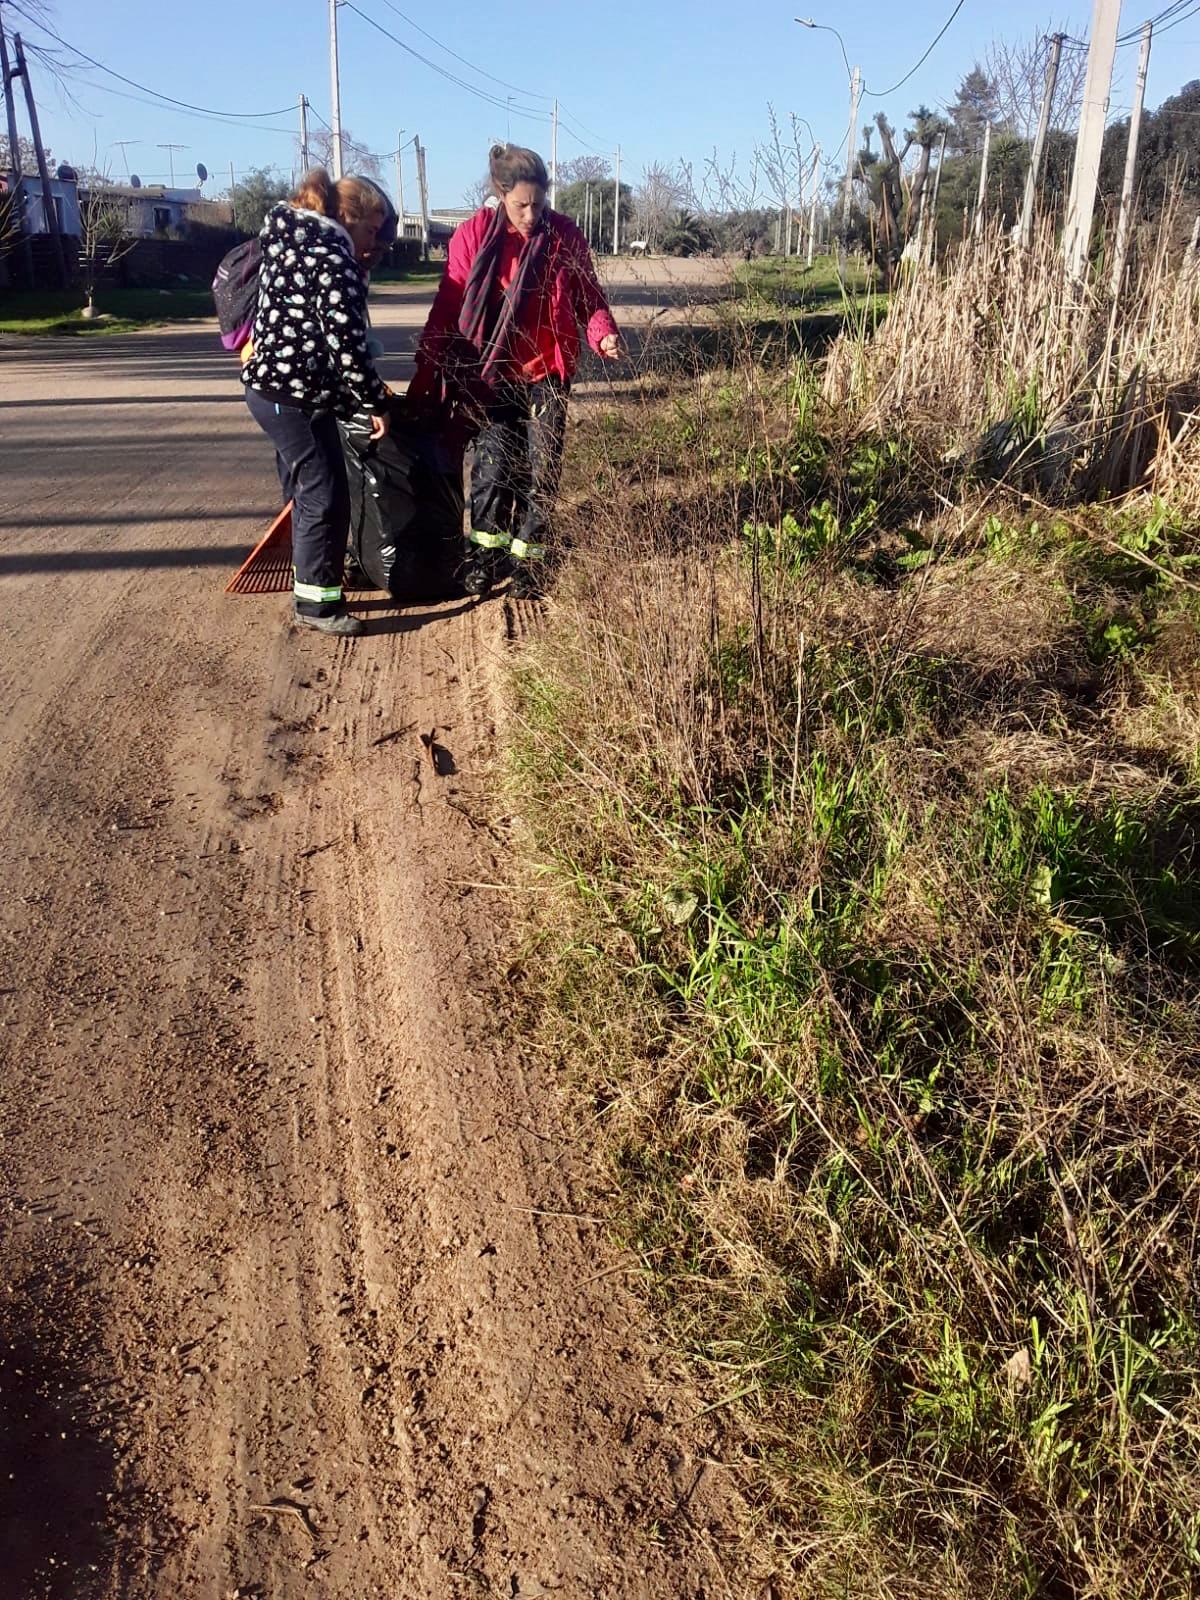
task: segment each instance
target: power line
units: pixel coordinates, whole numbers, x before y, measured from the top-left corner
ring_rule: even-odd
[[[893,93],[911,79],[928,58],[949,29],[963,7],[965,0],[958,0],[948,19],[917,62],[901,79],[884,91],[875,91],[864,88],[864,95],[875,98],[885,98]]]
[[[470,61],[453,50],[417,23],[390,0],[382,0],[385,5],[423,36],[428,39],[453,58],[481,76],[517,93],[537,99],[544,99],[548,101],[552,98],[519,87],[499,78],[476,66]]]
[[[1157,31],[1162,24],[1188,6],[1189,0],[1175,0],[1162,11],[1148,20]],[[1145,25],[1144,21],[1134,29],[1118,35],[1117,43],[1121,44],[1138,40]]]
[[[561,115],[560,109],[559,125],[561,129],[567,132],[579,145],[599,155],[610,155],[610,151],[582,137]]]
[[[104,64],[64,39],[43,22],[38,25],[62,46],[71,51],[92,66],[130,86],[152,96],[158,100],[189,111],[230,120],[238,118],[255,119],[287,114],[294,108],[290,105],[268,111],[241,113],[222,111],[196,105],[173,98],[127,77]]]
[[[433,62],[402,40],[349,0],[340,0],[344,9],[349,9],[407,53],[458,87],[497,108],[542,121],[546,121],[547,113],[536,108],[518,107],[471,84]]]
[[[1189,20],[1200,11],[1200,4],[1194,4],[1192,0],[1174,0],[1164,10],[1140,23],[1134,28],[1118,36],[1117,45],[1118,49],[1126,49],[1140,43],[1142,33],[1147,21],[1153,27],[1156,37]],[[1072,48],[1086,51],[1089,47],[1088,42],[1064,36],[1064,42]]]
[[[295,136],[295,129],[283,128],[259,122],[249,129],[245,122],[239,122],[215,113],[185,110],[178,114],[239,129],[244,133],[250,131],[259,132],[264,131]],[[161,109],[160,101],[102,84],[83,79],[81,81],[89,92],[100,92],[130,101]]]
[[[578,125],[581,128],[594,139],[600,140],[602,145],[605,143],[605,136],[598,133],[595,129],[591,128],[580,119],[572,112],[571,115],[573,119]],[[560,99],[559,108],[560,122],[562,121],[564,108]]]

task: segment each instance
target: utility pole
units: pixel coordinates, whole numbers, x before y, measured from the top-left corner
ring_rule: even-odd
[[[1131,116],[1114,256],[1111,287],[1114,298],[1120,293],[1126,269],[1140,128],[1154,23],[1147,21],[1144,25]]]
[[[1063,237],[1064,257],[1068,273],[1073,280],[1083,279],[1089,255],[1104,127],[1108,108],[1120,12],[1120,0],[1094,0],[1089,50],[1082,111],[1076,146],[1076,153]]]
[[[55,262],[60,287],[65,288],[69,285],[57,206],[50,185],[50,178],[41,139],[36,107],[21,37],[17,32],[14,36],[15,62],[14,74],[22,77],[29,121],[42,191],[42,208],[47,230],[52,237]]]
[[[973,221],[972,236],[978,238],[982,232],[987,192],[987,184],[992,127],[989,120],[985,125],[984,141],[981,162],[981,169],[976,210]]]
[[[426,164],[426,151],[417,136],[415,142],[419,192],[422,220],[422,250],[423,260],[428,261],[430,232]]]
[[[329,40],[330,56],[332,161],[334,181],[340,180],[343,175],[343,162],[337,22],[337,0],[329,0]]]
[[[550,187],[549,205],[552,210],[556,207],[557,195],[558,162],[557,158],[558,136],[559,106],[556,97],[553,104],[552,121]]]
[[[584,218],[584,231],[590,247],[591,241],[591,186],[589,181],[585,186],[585,200],[583,212]]]
[[[402,240],[405,236],[404,219],[405,215],[403,185],[402,154],[403,147],[400,140],[401,129],[397,136],[397,148],[395,157],[396,173],[397,200],[400,235]]]
[[[930,207],[931,224],[929,258],[931,262],[935,259],[937,247],[937,214],[947,138],[947,133],[943,132],[941,136],[937,171],[935,176]],[[924,222],[924,210],[921,221]]]
[[[299,97],[300,145],[301,171],[306,173],[310,167],[307,118],[307,102],[306,97],[302,92]]]
[[[21,159],[12,82],[2,16],[0,11],[0,75],[3,83],[10,154],[10,168],[14,177],[12,202],[18,233],[18,243],[25,281],[29,287],[33,287],[34,268],[31,242],[27,229],[27,199],[23,183],[23,164]]]
[[[595,232],[596,244],[597,249],[602,248],[604,223],[603,218],[603,187],[597,186],[597,219]]]
[[[854,168],[857,152],[856,148],[858,116],[861,93],[861,69],[856,65],[852,71],[847,163],[844,190],[842,225],[844,232],[848,232],[850,219]]]
[[[817,221],[817,212],[819,193],[819,170],[821,154],[821,146],[817,143],[814,154],[812,173],[812,194],[808,234],[806,263],[809,267],[813,266]]]
[[[170,187],[173,189],[175,185],[174,175],[173,158],[175,151],[189,148],[177,143],[161,143],[156,146],[168,150],[169,159]]]
[[[614,191],[613,248],[613,256],[619,255],[620,194],[621,148],[618,144],[616,155]]]
[[[1052,48],[1048,64],[1039,121],[1026,180],[1022,209],[1018,226],[1018,240],[1022,248],[1028,249],[1032,243],[1037,186],[1041,177],[1041,169],[1059,71],[1065,35],[1060,32],[1051,37]]]

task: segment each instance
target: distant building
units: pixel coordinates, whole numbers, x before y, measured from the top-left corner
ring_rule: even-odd
[[[80,215],[76,178],[70,176],[65,178],[54,177],[50,178],[50,199],[58,220],[59,232],[64,235],[78,235],[80,231]],[[24,197],[24,219],[25,231],[30,234],[48,234],[51,230],[43,195],[40,176],[27,176],[20,181]],[[15,175],[10,173],[0,174],[0,194],[10,193],[15,186]]]
[[[140,186],[105,184],[83,189],[84,205],[90,193],[108,204],[124,208],[128,233],[144,238],[185,236],[191,223],[200,223],[223,227],[231,226],[234,219],[230,203],[206,200],[199,189],[180,189],[157,185]]]

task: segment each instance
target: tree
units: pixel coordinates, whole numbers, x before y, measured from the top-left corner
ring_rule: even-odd
[[[770,253],[778,220],[777,213],[761,208],[738,208],[729,210],[721,220],[720,234],[723,249],[740,255],[748,251],[753,255],[764,255]]]
[[[267,212],[280,201],[288,198],[292,186],[284,178],[272,175],[270,169],[258,168],[247,174],[241,181],[234,183],[230,195],[235,227],[244,233],[257,234],[261,228]]]
[[[488,198],[493,196],[495,192],[490,172],[486,172],[466,188],[463,194],[464,203],[476,209],[483,205]]]
[[[689,257],[715,250],[717,241],[709,222],[686,209],[680,209],[668,223],[661,236],[661,248],[665,254],[680,257]]]
[[[639,239],[644,240],[651,249],[657,248],[664,232],[685,198],[684,186],[678,174],[662,164],[657,163],[643,169],[642,180],[633,196],[633,224]]]
[[[611,164],[606,157],[589,154],[585,154],[559,164],[557,177],[560,190],[564,187],[581,183],[586,184],[602,183],[611,179],[612,173]]]
[[[949,138],[950,124],[942,117],[922,104],[911,113],[912,125],[906,132],[908,146],[917,145],[919,152],[918,163],[910,181],[905,235],[906,241],[914,238],[921,226],[930,185],[932,150],[944,136]]]
[[[18,136],[18,147],[19,171],[23,175],[36,175],[38,171],[37,152],[32,140],[23,136]],[[18,169],[12,162],[10,152],[10,143],[7,134],[0,134],[0,172],[17,171]],[[52,158],[50,149],[44,149],[43,154],[48,167],[52,167]]]
[[[342,159],[343,171],[347,174],[358,174],[382,182],[383,174],[379,158],[363,143],[355,138],[350,130],[343,124],[342,133]],[[309,138],[310,159],[314,166],[324,167],[332,173],[333,165],[333,136],[330,130],[320,127],[314,132],[310,131]]]
[[[559,189],[556,209],[571,218],[582,229],[586,230],[588,222],[588,191],[591,191],[591,236],[589,241],[594,247],[603,248],[612,242],[614,182],[610,179],[598,181],[576,180],[567,187]],[[628,218],[634,203],[634,193],[629,185],[621,183],[622,217]]]
[[[4,258],[15,245],[21,231],[16,204],[16,194],[0,188],[0,261]]]
[[[950,125],[948,148],[955,154],[977,155],[982,151],[985,127],[990,123],[995,130],[1001,123],[996,85],[981,65],[977,63],[962,80],[955,99],[947,109]]]
[[[90,318],[95,315],[94,301],[100,272],[113,265],[132,250],[138,241],[129,226],[129,200],[127,196],[113,193],[108,178],[92,180],[79,196],[81,221],[79,261],[86,297],[83,315]]]
[[[1200,81],[1193,80],[1143,118],[1139,146],[1136,179],[1141,214],[1150,215],[1157,211],[1176,182],[1190,199],[1200,198]],[[1102,155],[1100,180],[1102,192],[1115,197],[1120,191],[1128,134],[1128,118],[1106,129]]]
[[[998,39],[988,49],[984,68],[995,93],[995,110],[1000,124],[1027,141],[1032,141],[1039,121],[1047,71],[1054,34],[1062,29],[1049,29],[1027,39],[1013,42]],[[1077,125],[1082,104],[1088,52],[1073,47],[1068,43],[1061,52],[1050,122],[1051,129],[1073,130]]]
[[[782,214],[800,207],[809,166],[809,156],[801,152],[800,121],[793,113],[791,117],[791,142],[789,146],[782,134],[773,106],[768,105],[770,138],[755,149],[755,173],[763,178],[766,188]]]

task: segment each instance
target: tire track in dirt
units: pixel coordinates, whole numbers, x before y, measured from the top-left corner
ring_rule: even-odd
[[[185,625],[166,649],[132,621],[140,668],[101,622],[43,710],[40,737],[18,740],[10,773],[6,870],[23,914],[6,917],[8,1060],[40,1063],[39,1087],[23,1105],[5,1100],[8,1309],[53,1304],[53,1324],[32,1381],[47,1438],[63,1359],[99,1387],[77,1399],[71,1439],[97,1460],[95,1495],[62,1524],[27,1527],[24,1582],[31,1597],[291,1596],[725,1596],[711,1552],[732,1534],[736,1512],[681,1415],[683,1390],[647,1356],[586,1196],[586,1165],[565,1142],[554,1086],[503,1043],[504,974],[513,957],[499,893],[506,849],[492,783],[500,661],[536,610],[497,604],[387,617],[353,649],[285,631],[272,638],[256,601],[265,657],[246,670]],[[64,1231],[80,1264],[64,1276]]]

